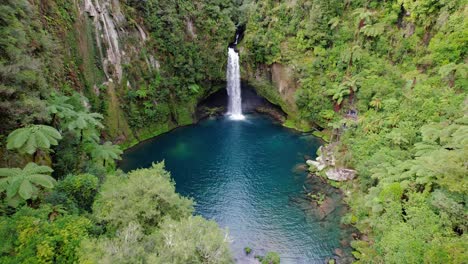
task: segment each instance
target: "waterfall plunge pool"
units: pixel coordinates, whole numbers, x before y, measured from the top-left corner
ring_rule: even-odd
[[[256,263],[253,255],[262,255],[269,251],[274,251],[280,254],[282,263],[324,263],[327,258],[333,257],[346,233],[340,226],[340,218],[344,209],[336,193],[332,189],[330,196],[336,198],[336,207],[333,212],[322,219],[310,209],[311,202],[305,199],[304,188],[311,190],[323,190],[330,187],[320,185],[320,181],[311,182],[304,171],[293,169],[304,161],[304,154],[313,158],[320,143],[315,137],[296,132],[276,124],[266,116],[250,114],[244,121],[232,121],[226,117],[204,120],[195,125],[180,128],[144,142],[126,151],[120,164],[120,168],[126,171],[150,166],[152,162],[165,160],[166,168],[170,172],[176,183],[176,190],[183,195],[194,198],[196,205],[196,213],[215,221],[223,228],[227,228],[232,241],[231,246],[233,255],[238,263]],[[247,257],[243,251],[244,247],[251,247],[254,251]]]

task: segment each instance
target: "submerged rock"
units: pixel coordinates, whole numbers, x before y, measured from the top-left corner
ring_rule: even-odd
[[[318,208],[319,210],[319,215],[321,220],[328,216],[330,214],[335,210],[337,205],[335,201],[329,197],[326,197],[324,201],[320,204]]]
[[[344,251],[340,248],[336,248],[334,251],[335,254],[340,257],[344,257]]]
[[[336,181],[343,181],[350,180],[354,179],[356,175],[356,171],[350,169],[338,168],[334,168],[326,171],[325,173],[328,179]]]
[[[306,172],[308,169],[307,165],[305,164],[299,164],[295,165],[293,169],[293,173],[299,174],[300,173]]]

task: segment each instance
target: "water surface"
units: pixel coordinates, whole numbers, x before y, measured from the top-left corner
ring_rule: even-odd
[[[220,226],[228,229],[232,242],[233,253],[238,262],[243,263],[253,262],[253,258],[244,256],[243,248],[249,245],[254,251],[253,255],[273,251],[280,253],[282,263],[323,263],[326,258],[332,256],[335,248],[339,247],[340,234],[339,217],[328,217],[324,220],[320,220],[304,208],[304,198],[303,190],[306,179],[306,173],[293,172],[296,165],[304,162],[304,154],[313,157],[320,144],[313,136],[297,133],[273,123],[270,119],[262,116],[249,115],[245,121],[232,121],[226,118],[205,120],[196,125],[180,128],[140,144],[126,151],[120,166],[124,171],[151,166],[152,162],[164,160],[176,183],[176,190],[183,195],[192,197],[196,202],[196,213],[216,221]]]

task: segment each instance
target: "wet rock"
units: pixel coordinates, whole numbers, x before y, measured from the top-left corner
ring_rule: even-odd
[[[340,248],[336,248],[334,251],[334,253],[338,256],[342,258],[343,256],[344,258],[344,251]]]
[[[335,169],[330,169],[325,172],[326,175],[328,179],[336,181],[345,181],[354,179],[356,175],[356,171],[350,169],[338,168],[333,168]]]
[[[342,239],[341,241],[340,239],[340,244],[342,247],[346,247],[350,246],[350,244],[348,240],[346,239]]]
[[[331,198],[330,197],[326,197],[323,202],[319,205],[319,213],[320,219],[323,219],[331,213],[336,209],[336,205],[335,201]]]
[[[279,122],[284,123],[286,119],[286,118],[282,113],[275,109],[271,107],[265,106],[260,106],[255,108],[255,111],[259,113],[268,115]]]

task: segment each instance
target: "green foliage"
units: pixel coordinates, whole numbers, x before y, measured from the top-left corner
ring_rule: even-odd
[[[245,247],[244,250],[245,254],[248,255],[252,252],[252,249],[249,247]]]
[[[91,211],[94,199],[98,192],[99,182],[98,178],[96,176],[89,174],[82,174],[78,175],[69,175],[62,180],[58,182],[57,186],[54,188],[54,192],[47,197],[47,200],[50,201],[55,198],[55,205],[64,204],[68,204],[68,207],[72,208],[76,206],[78,208],[83,211]],[[64,197],[61,200],[60,197]]]
[[[358,171],[358,177],[353,184],[345,185],[353,191],[347,200],[352,210],[347,219],[370,237],[370,241],[356,241],[352,244],[356,250],[355,255],[359,263],[462,263],[466,256],[462,249],[466,244],[466,207],[467,169],[466,164],[468,137],[466,125],[466,81],[467,31],[466,6],[460,1],[411,0],[385,1],[350,1],[344,2],[299,0],[294,2],[256,1],[252,6],[243,43],[243,63],[248,66],[247,71],[254,76],[273,63],[279,63],[294,69],[294,77],[301,83],[295,95],[300,117],[341,136],[335,147],[337,162]]]
[[[104,128],[100,120],[104,117],[98,113],[91,113],[83,111],[74,113],[76,114],[66,121],[66,129],[70,131],[80,135],[81,140],[83,139],[83,135],[87,132],[91,133],[89,137],[95,137],[93,135],[96,129],[100,129]]]
[[[278,253],[276,252],[267,252],[265,256],[255,256],[260,262],[262,264],[279,264],[280,262],[280,257]]]
[[[68,215],[49,206],[43,206],[38,209],[34,209],[27,207],[20,208],[13,216],[0,216],[0,235],[2,238],[2,243],[0,243],[0,263],[74,263],[79,260],[76,253],[82,240],[88,236],[88,231],[91,227],[91,221],[84,217],[73,215]]]
[[[16,149],[21,153],[34,154],[38,149],[43,150],[47,150],[53,145],[57,145],[59,140],[63,137],[61,135],[55,128],[45,125],[29,125],[29,126],[22,128],[17,129],[10,133],[7,139],[7,149]]]
[[[123,152],[118,145],[113,145],[111,141],[110,143],[109,141],[101,145],[93,144],[92,143],[89,147],[91,148],[90,152],[92,159],[98,162],[102,162],[102,164],[104,167],[109,164],[113,164],[114,160],[118,160],[122,158],[119,156],[123,154]]]
[[[40,166],[34,163],[28,163],[23,169],[17,168],[0,168],[0,192],[6,192],[6,199],[9,205],[15,207],[23,200],[36,199],[42,187],[43,188],[50,189],[54,187],[56,181],[51,176],[47,175],[53,171],[50,167],[44,166]]]
[[[161,226],[161,231],[156,234],[158,254],[158,256],[153,259],[153,263],[214,263],[233,263],[229,248],[229,241],[227,235],[222,232],[214,221],[208,221],[199,216],[191,216],[180,221],[176,221],[172,219],[167,219]]]
[[[145,230],[149,230],[158,226],[164,217],[169,217],[177,220],[188,216],[192,213],[193,209],[192,201],[175,193],[175,188],[174,183],[170,178],[170,174],[164,170],[164,163],[158,163],[147,169],[141,169],[130,172],[127,177],[112,176],[108,176],[101,189],[100,195],[96,200],[93,210],[98,220],[106,222],[108,226],[117,229],[125,227],[128,223],[133,222],[137,223]]]
[[[44,66],[46,59],[50,54],[52,46],[52,40],[37,22],[37,6],[25,0],[8,0],[0,2],[0,18],[1,24],[0,31],[0,35],[4,36],[0,42],[0,78],[1,82],[0,89],[0,133],[4,134],[20,126],[38,122],[43,122],[47,120],[47,115],[45,109],[45,104],[42,99],[48,92],[46,77],[46,70]]]
[[[65,119],[70,118],[75,115],[74,106],[68,101],[70,101],[70,97],[54,93],[49,97],[48,101],[47,106],[46,108],[49,114],[53,116],[57,116],[62,119]]]
[[[140,169],[131,172],[127,175],[115,176],[109,176],[104,183],[94,206],[94,216],[105,224],[108,231],[106,236],[88,239],[83,242],[79,254],[81,263],[223,263],[233,263],[230,253],[228,236],[218,226],[215,222],[206,220],[199,216],[191,216],[193,209],[192,201],[175,193],[174,184],[171,180],[168,172],[164,170],[164,163],[158,163],[147,169]]]
[[[201,1],[203,0],[187,1],[151,0],[147,1],[127,1],[126,7],[139,17],[144,19],[144,23],[150,34],[150,38],[147,43],[148,49],[145,53],[154,54],[159,64],[157,71],[151,74],[147,73],[133,72],[134,64],[129,71],[129,77],[139,82],[131,84],[138,89],[128,88],[125,92],[125,100],[128,104],[123,104],[131,126],[144,129],[148,123],[163,126],[169,123],[184,125],[193,122],[191,116],[194,112],[196,101],[213,90],[214,85],[225,79],[225,60],[227,47],[235,34],[236,7],[233,1],[229,0]]]
[[[97,239],[91,239],[84,241],[80,250],[80,262],[89,264],[96,263],[171,263],[179,264],[190,263],[233,263],[228,246],[227,236],[219,228],[215,222],[206,220],[199,216],[191,217],[178,221],[171,219],[166,219],[161,225],[159,230],[147,235],[143,232],[143,228],[135,223],[130,223],[125,227],[118,231],[115,237],[109,238],[104,237]]]

